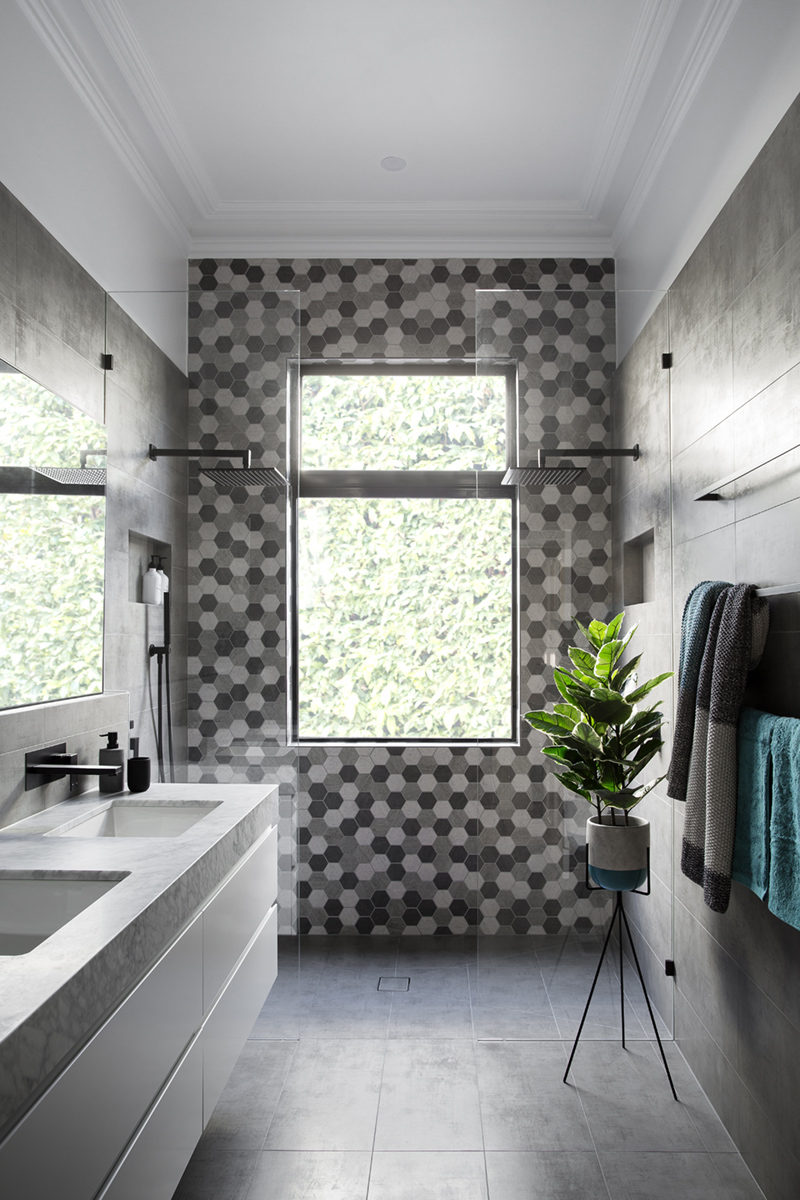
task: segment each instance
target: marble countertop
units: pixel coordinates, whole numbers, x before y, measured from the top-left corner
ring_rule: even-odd
[[[92,792],[44,810],[0,831],[0,876],[36,876],[59,872],[125,875],[113,888],[27,954],[0,957],[0,1133],[1,1137],[160,956],[262,832],[277,823],[277,785],[158,784],[132,798],[125,790],[113,796]],[[46,836],[51,831],[116,799],[150,803],[184,801],[221,801],[218,806],[180,836],[163,838]]]

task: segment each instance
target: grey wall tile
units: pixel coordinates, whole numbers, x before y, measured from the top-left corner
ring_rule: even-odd
[[[798,98],[676,280],[670,294],[671,335],[676,364],[671,373],[672,409],[673,565],[664,587],[671,586],[675,651],[685,596],[698,580],[715,578],[769,585],[793,582],[800,556],[797,534],[800,501],[797,403],[800,234]],[[800,1044],[798,932],[776,920],[750,891],[734,883],[728,912],[719,915],[704,906],[702,892],[679,872],[683,806],[676,803],[673,857],[676,982],[676,1032],[678,1043],[769,1197],[788,1197],[800,1190],[800,1171],[784,1115],[797,1109],[793,1075],[781,1067],[796,1058]],[[772,628],[762,662],[751,676],[747,701],[772,712],[800,715],[794,682],[800,669],[800,602],[788,597],[771,601]],[[701,486],[729,473],[757,466],[776,455],[783,455],[729,488],[723,501],[705,505],[690,498]],[[638,514],[633,491],[617,499],[615,547]],[[644,354],[653,336],[645,332],[622,381],[635,379],[642,397],[650,386],[636,369],[635,354]],[[635,409],[635,401],[624,397],[623,414]],[[646,900],[637,903],[644,930]]]
[[[670,287],[669,302],[671,347],[676,365],[697,348],[699,338],[708,325],[713,323],[729,306],[734,298],[734,263],[736,251],[733,233],[723,215],[715,220]]]
[[[736,407],[746,402],[796,365],[800,356],[800,230],[798,230],[765,267],[737,297],[733,306],[733,396]]]
[[[16,303],[17,268],[16,264],[17,248],[17,214],[19,206],[15,197],[0,183],[0,293],[13,308]]]
[[[730,311],[724,311],[695,335],[691,350],[677,361],[670,372],[671,411],[672,417],[672,452],[683,450],[700,436],[710,430],[721,420],[728,416],[732,408],[733,372],[732,352],[733,324]]]
[[[800,226],[800,100],[795,100],[751,167],[733,193],[724,213],[736,249],[734,257],[734,294],[739,295],[758,273],[784,245]]]
[[[27,318],[36,322],[88,364],[99,367],[105,339],[105,294],[102,288],[27,210],[19,205],[17,223],[17,306]]]
[[[64,798],[63,780],[27,794],[22,790],[25,748],[67,740],[85,761],[96,759],[100,730],[118,728],[123,745],[128,732],[128,691],[134,692],[145,753],[152,745],[152,723],[147,680],[147,643],[161,628],[149,627],[142,606],[128,602],[128,530],[148,532],[173,545],[175,564],[173,584],[176,631],[173,654],[175,747],[181,764],[186,760],[186,595],[186,518],[185,475],[180,469],[160,472],[158,464],[146,475],[146,447],[136,446],[154,430],[185,440],[186,384],[175,368],[114,305],[109,338],[119,356],[119,373],[109,385],[110,396],[105,627],[104,695],[0,714],[0,733],[5,753],[0,760],[0,823],[6,823]],[[106,295],[99,286],[5,190],[0,188],[0,351],[23,371],[102,422],[106,379],[99,357],[105,346]],[[6,322],[12,299],[13,339],[9,349]]]
[[[16,366],[25,374],[73,404],[98,422],[104,422],[104,374],[99,365],[99,356],[103,343],[90,361],[67,343],[59,339],[34,318],[18,309],[16,324]]]

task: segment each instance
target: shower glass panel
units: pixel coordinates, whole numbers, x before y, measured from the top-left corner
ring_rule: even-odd
[[[109,298],[110,325],[118,332],[106,345],[116,358],[107,382],[112,403],[134,416],[123,419],[124,436],[109,444],[110,553],[128,557],[127,654],[140,655],[142,688],[131,696],[131,713],[145,753],[149,753],[156,722],[156,670],[146,648],[164,641],[163,609],[141,604],[141,579],[150,554],[162,554],[171,579],[172,703],[175,779],[206,784],[276,784],[279,788],[279,977],[252,1037],[298,1037],[299,952],[297,794],[297,756],[289,740],[288,709],[286,544],[289,508],[286,488],[274,472],[287,477],[288,396],[300,353],[300,296],[296,290],[266,291],[242,278],[242,286],[163,293],[118,293]],[[174,331],[175,372],[166,389],[171,401],[158,411],[147,406],[148,380],[126,376],[126,337],[140,337],[127,320],[129,314],[146,333],[152,322]],[[133,514],[124,499],[126,473],[133,475],[143,492],[152,487],[171,496],[170,517],[153,523],[151,512],[162,510],[143,501]],[[219,478],[200,468],[242,466],[242,459],[224,453],[250,449],[252,468],[271,468],[268,476],[253,470]],[[204,457],[149,459],[148,444],[163,448],[198,448]],[[188,331],[188,415],[182,375]],[[115,638],[114,607],[110,605],[110,635]]]
[[[566,648],[582,642],[573,621],[605,620],[625,606],[628,626],[641,622],[637,643],[647,677],[672,668],[670,600],[667,581],[671,551],[669,459],[669,372],[661,369],[661,352],[669,349],[666,301],[651,315],[661,297],[620,295],[607,288],[564,288],[476,291],[476,382],[503,362],[514,367],[515,442],[508,466],[536,467],[539,451],[642,444],[641,459],[574,460],[586,468],[577,479],[514,487],[517,517],[518,612],[518,734],[510,745],[480,748],[476,779],[476,958],[471,974],[474,1029],[478,1039],[574,1039],[611,915],[611,894],[586,886],[584,848],[589,804],[556,781],[539,749],[545,742],[520,716],[561,699],[553,683],[553,666],[571,667]],[[672,956],[672,808],[660,786],[637,810],[652,821],[652,895],[626,900],[642,967],[666,1033],[672,1022],[671,981],[664,978],[664,959]],[[615,967],[601,975],[582,1037],[619,1038],[619,990]],[[618,366],[618,346],[645,317],[651,317],[658,372],[638,360]],[[627,1035],[634,1039],[654,1036],[633,971],[625,972]],[[660,689],[666,718],[671,716],[672,699],[669,682]],[[572,459],[544,458],[547,467]]]

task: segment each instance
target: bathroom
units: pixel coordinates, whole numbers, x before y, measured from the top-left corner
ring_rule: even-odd
[[[572,635],[573,618],[605,620],[625,607],[649,676],[677,667],[683,602],[699,579],[729,579],[777,589],[798,582],[797,417],[792,385],[800,369],[796,257],[800,252],[799,21],[792,5],[710,5],[619,3],[614,12],[667,39],[700,37],[708,59],[690,110],[616,234],[506,230],[491,236],[427,208],[428,221],[374,233],[364,207],[364,231],[316,229],[314,205],[266,235],[229,213],[183,241],[152,181],[167,170],[154,150],[149,183],[130,184],[137,126],[115,129],[98,98],[64,74],[65,47],[82,45],[100,80],[99,6],[19,4],[3,14],[8,105],[32,77],[43,83],[12,124],[0,192],[0,357],[104,426],[108,438],[102,692],[0,712],[0,823],[4,828],[66,798],[61,782],[24,791],[25,753],[64,742],[80,762],[96,763],[104,731],[133,732],[158,777],[155,645],[164,643],[163,607],[142,604],[141,579],[151,554],[163,554],[171,582],[170,717],[176,780],[199,788],[277,786],[279,975],[175,1194],[179,1197],[414,1197],[649,1196],[795,1197],[800,1179],[794,1132],[799,934],[736,883],[727,914],[713,913],[679,869],[683,812],[660,785],[641,805],[653,828],[650,895],[625,902],[680,1103],[673,1102],[632,965],[626,960],[629,1050],[619,1047],[617,976],[611,973],[577,1052],[573,1085],[560,1082],[612,908],[583,883],[584,808],[555,784],[529,732],[489,743],[340,743],[298,738],[292,726],[292,511],[284,491],[225,490],[199,472],[197,459],[149,458],[148,447],[251,447],[254,464],[290,473],[295,431],[287,382],[306,365],[365,360],[467,364],[480,380],[495,363],[513,364],[519,397],[514,417],[521,462],[531,464],[539,447],[641,447],[640,458],[593,461],[577,488],[518,493],[517,713],[537,706]],[[790,590],[770,599],[771,633],[748,702],[779,715],[800,716],[795,685],[800,603]],[[733,504],[695,500],[714,480],[754,470]],[[678,689],[665,685],[665,765]],[[61,60],[41,40],[58,30]],[[599,1109],[610,1079],[620,1096]],[[405,152],[382,142],[373,158]]]

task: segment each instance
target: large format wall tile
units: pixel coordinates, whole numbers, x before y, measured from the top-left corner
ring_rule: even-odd
[[[0,758],[0,826],[65,798],[67,786],[64,780],[24,793],[24,750],[63,740],[86,761],[96,759],[102,730],[117,729],[124,747],[128,731],[129,696],[144,754],[153,751],[148,644],[162,639],[163,616],[130,599],[129,531],[156,538],[173,546],[172,587],[175,628],[172,656],[174,742],[179,763],[186,762],[186,499],[185,468],[148,461],[147,442],[163,437],[169,445],[186,441],[186,379],[85,271],[9,193],[0,187],[0,355],[107,426],[108,453],[103,695],[0,713],[0,738],[5,752]],[[100,357],[107,349],[114,357],[114,371],[104,371]]]
[[[800,465],[797,385],[800,369],[800,189],[800,103],[797,99],[678,277],[669,295],[675,365],[671,372],[672,454],[665,460],[672,477],[672,569],[659,584],[672,593],[674,649],[678,650],[681,614],[687,593],[702,579],[723,579],[766,586],[800,582]],[[705,906],[702,891],[679,872],[684,805],[675,802],[674,886],[675,1037],[769,1199],[786,1200],[800,1193],[800,1163],[795,1152],[798,1094],[794,1064],[800,1051],[800,932],[773,917],[765,903],[734,881],[727,913],[717,914]],[[800,718],[800,592],[770,599],[771,627],[762,661],[750,677],[746,701],[766,711]],[[615,418],[622,426],[650,395],[647,379],[637,363],[652,344],[653,330],[644,331],[618,376]],[[635,489],[616,498],[615,560],[619,541],[639,518]],[[722,490],[723,500],[699,503],[692,498],[702,487],[737,470],[751,473]],[[646,900],[636,906],[645,935]]]

